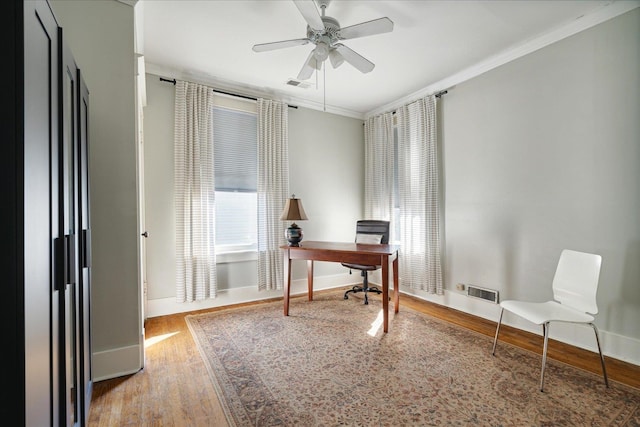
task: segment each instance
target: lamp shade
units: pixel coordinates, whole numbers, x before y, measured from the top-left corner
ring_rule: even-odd
[[[289,220],[293,221],[300,220],[308,220],[300,199],[296,198],[294,194],[292,197],[287,200],[284,208],[280,218],[282,220]]]
[[[294,221],[285,231],[285,237],[287,238],[289,246],[299,246],[300,241],[302,240],[303,234],[302,229],[294,222],[298,220],[306,220],[308,219],[304,210],[300,199],[295,198],[293,194],[286,202],[285,207],[281,215],[280,219]]]

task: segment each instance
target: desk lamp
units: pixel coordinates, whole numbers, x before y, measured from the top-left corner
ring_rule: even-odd
[[[299,246],[299,243],[302,239],[303,234],[302,229],[294,222],[300,220],[306,220],[308,219],[304,210],[300,199],[296,198],[294,193],[286,202],[285,206],[280,218],[282,220],[294,221],[285,231],[285,237],[287,238],[289,246]]]

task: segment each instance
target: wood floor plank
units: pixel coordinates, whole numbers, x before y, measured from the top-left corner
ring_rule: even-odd
[[[220,310],[225,308],[217,308],[208,310],[150,318],[145,324],[146,342],[145,367],[135,374],[98,382],[94,386],[89,418],[89,426],[179,426],[186,425],[227,427],[225,416],[206,368],[185,321],[185,316],[189,314]],[[469,314],[403,294],[401,298],[401,309],[405,306],[447,322],[456,324],[492,338],[495,333],[496,323]],[[553,340],[549,341],[549,357],[601,376],[601,369],[598,354]],[[539,354],[542,352],[542,337],[503,325],[500,334],[500,343],[508,343]],[[607,357],[606,361],[609,378],[640,389],[640,366]],[[339,295],[346,289],[319,292]],[[492,340],[488,340],[487,352],[491,351]],[[263,302],[239,304],[245,306],[263,303]],[[586,329],[584,333],[593,333]]]

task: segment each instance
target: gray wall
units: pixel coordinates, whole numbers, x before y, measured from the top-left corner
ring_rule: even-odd
[[[564,248],[601,254],[603,258],[598,299],[600,311],[595,323],[605,332],[605,345],[611,353],[624,353],[640,364],[637,340],[634,354],[627,354],[616,339],[629,342],[640,338],[640,10],[635,10],[549,46],[452,88],[442,101],[444,158],[446,195],[446,289],[455,292],[455,283],[470,283],[499,290],[502,299],[524,298],[538,301],[552,298],[550,286],[560,252]],[[592,341],[589,330],[579,332]]]
[[[306,240],[334,240],[351,241],[354,236],[356,220],[361,217],[363,206],[363,137],[363,121],[303,108],[289,108],[290,191],[301,199],[309,220],[300,222]],[[174,210],[173,147],[174,85],[159,81],[159,76],[147,74],[147,104],[144,110],[146,225],[150,235],[146,242],[147,254],[147,293],[151,315],[158,312],[154,309],[158,300],[175,298],[175,217]],[[251,260],[239,262],[218,262],[218,286],[221,291],[236,288],[257,288],[256,261]],[[334,263],[316,263],[315,276],[343,275],[347,270]],[[293,279],[307,278],[305,263],[295,261],[293,267]],[[281,296],[280,292],[264,292],[256,296],[252,291],[245,295],[247,299]],[[188,304],[183,304],[178,310],[194,309]],[[235,102],[228,99],[218,99],[224,102]],[[244,108],[256,107],[245,103]]]
[[[597,319],[609,354],[640,363],[638,344],[640,337],[640,191],[639,66],[640,11],[636,10],[554,44],[451,89],[442,100],[446,223],[445,277],[447,294],[439,303],[498,317],[494,306],[480,302],[475,305],[454,290],[458,281],[499,289],[503,298],[524,297],[542,299],[550,297],[549,284],[562,247],[598,252],[604,257],[599,296],[601,312]],[[90,153],[93,243],[93,276],[92,331],[94,359],[126,361],[115,366],[106,366],[101,372],[121,374],[134,366],[140,340],[136,216],[136,178],[133,8],[117,1],[52,1],[52,5],[91,90],[91,116]],[[301,197],[311,220],[302,223],[306,239],[352,240],[353,225],[362,213],[363,181],[362,121],[302,109],[290,111],[291,190]],[[172,160],[162,157],[171,156],[173,86],[156,82],[148,75],[148,106],[145,110],[145,131],[147,184],[157,182],[157,187],[172,191]],[[149,298],[160,300],[173,296],[172,195],[147,188],[147,201]],[[246,275],[253,263],[230,265],[227,283],[251,282]],[[316,269],[323,277],[340,273],[340,266],[326,265]],[[129,357],[111,358],[118,349],[130,349]],[[304,279],[303,265],[294,265],[294,277]],[[152,262],[162,263],[168,268],[153,270]],[[150,111],[158,107],[156,120]]]
[[[137,234],[136,152],[134,40],[134,12],[132,7],[116,1],[71,1],[53,0],[52,7],[84,77],[90,92],[90,133],[89,137],[90,201],[92,237],[92,297],[91,312],[94,380],[118,372],[134,372],[141,367],[140,352],[141,331],[139,313]],[[105,365],[105,360],[96,354],[114,356],[113,349],[129,349],[124,357],[110,357]]]

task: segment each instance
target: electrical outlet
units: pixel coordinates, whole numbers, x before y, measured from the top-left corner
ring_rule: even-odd
[[[465,289],[465,284],[461,283],[459,283],[456,285],[456,289],[459,291],[464,291]]]

